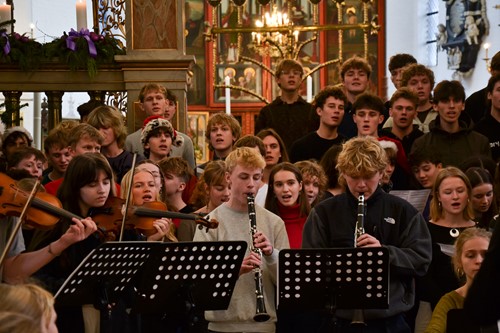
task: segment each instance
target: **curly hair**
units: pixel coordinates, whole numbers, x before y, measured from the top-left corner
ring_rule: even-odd
[[[326,101],[329,97],[333,97],[336,99],[341,100],[343,101],[345,106],[349,103],[346,96],[342,88],[335,86],[328,86],[321,90],[315,97],[312,103],[314,111],[318,108],[323,108]]]
[[[338,158],[337,168],[339,172],[339,183],[345,185],[345,180],[343,176],[347,175],[354,178],[363,177],[372,177],[377,172],[383,173],[387,164],[386,152],[375,138],[367,136],[368,137],[355,137],[344,143]]]
[[[425,66],[420,64],[412,64],[407,66],[406,66],[401,75],[401,87],[403,87],[407,86],[410,79],[414,77],[415,76],[420,75],[427,76],[431,84],[431,88],[432,90],[435,84],[435,79],[434,72]]]
[[[293,164],[300,170],[302,175],[303,181],[305,184],[309,180],[313,179],[315,177],[317,178],[318,186],[319,190],[318,195],[315,200],[311,203],[311,207],[317,204],[323,196],[326,189],[326,184],[327,186],[328,179],[321,165],[317,162],[313,160],[306,160],[304,161],[300,161]]]

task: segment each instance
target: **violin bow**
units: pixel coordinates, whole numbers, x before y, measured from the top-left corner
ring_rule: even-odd
[[[0,260],[0,267],[3,267],[4,262],[9,251],[19,231],[27,213],[29,207],[30,207],[33,200],[40,187],[40,181],[37,179],[35,184],[19,217],[11,233],[4,249],[1,255]]]
[[[138,216],[147,216],[171,218],[178,219],[191,220],[195,221],[199,228],[201,229],[206,226],[208,233],[208,229],[214,229],[218,227],[219,222],[214,219],[210,219],[205,218],[200,215],[196,214],[189,214],[177,212],[167,211],[157,211],[147,208],[137,207],[134,209],[134,213]]]
[[[132,174],[129,182],[127,192],[125,204],[125,208],[124,212],[127,212],[130,204],[131,193],[132,191],[134,174],[135,170],[137,157],[137,153],[134,153],[133,156],[131,169]],[[122,222],[121,225],[119,238],[119,242],[121,242],[123,237],[125,225],[127,217],[127,214],[123,214]]]

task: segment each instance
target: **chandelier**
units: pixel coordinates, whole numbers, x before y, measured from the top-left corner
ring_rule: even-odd
[[[319,63],[313,68],[309,68],[303,77],[304,81],[315,72],[326,66],[343,62],[343,32],[347,30],[359,29],[363,31],[364,57],[368,59],[368,36],[377,33],[380,27],[377,22],[377,16],[368,17],[368,7],[374,0],[359,0],[363,9],[362,22],[352,24],[343,22],[345,15],[345,0],[328,0],[336,4],[338,24],[319,24],[318,6],[321,0],[308,0],[311,10],[308,24],[300,23],[303,12],[296,5],[296,0],[256,0],[260,5],[260,18],[249,21],[244,10],[246,0],[227,0],[226,8],[233,8],[237,14],[232,26],[218,20],[218,13],[222,12],[221,5],[222,0],[207,0],[212,8],[212,21],[206,23],[205,40],[212,48],[214,89],[222,88],[238,90],[256,97],[265,102],[270,102],[260,94],[235,84],[225,81],[217,82],[216,64],[221,62],[230,63],[246,62],[256,65],[274,77],[273,65],[281,59],[291,59],[298,60],[302,50],[311,43],[318,43],[320,31],[339,31],[338,38],[339,57]],[[235,41],[227,45],[228,51],[227,59],[221,60],[221,52],[218,45],[222,36],[229,34],[236,36]]]
[[[255,23],[256,31],[251,32],[251,43],[248,47],[263,56],[270,56],[276,58],[295,58],[294,50],[297,50],[296,46],[299,41],[299,30],[296,30],[292,19],[296,8],[288,6],[286,12],[279,11],[278,6],[274,4],[271,12],[266,12],[263,16],[262,20],[256,20]],[[273,30],[269,32],[260,32],[260,28],[269,28]],[[283,28],[285,31],[279,31],[279,28]],[[317,20],[317,15],[312,16]]]

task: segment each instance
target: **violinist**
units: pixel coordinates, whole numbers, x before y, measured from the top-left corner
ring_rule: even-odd
[[[15,239],[8,253],[4,263],[2,276],[2,270],[0,267],[0,279],[8,283],[20,283],[24,281],[44,266],[50,262],[71,245],[83,240],[96,231],[97,227],[93,221],[89,219],[73,219],[73,223],[62,235],[35,251],[29,252],[25,252],[25,245],[23,236],[21,230],[17,232]],[[18,218],[11,216],[5,216],[0,219],[0,251],[4,251],[8,239]],[[10,184],[2,184],[3,188]]]
[[[164,206],[159,201],[160,197],[155,182],[155,178],[151,171],[143,169],[137,168],[133,171],[131,170],[124,175],[121,185],[121,197],[125,199],[129,189],[130,179],[133,175],[132,187],[130,201],[133,206],[142,206],[146,203],[156,203],[160,206]],[[147,241],[159,241],[164,239],[168,239],[173,241],[177,241],[174,235],[175,231],[175,228],[171,220],[167,218],[153,219],[151,218],[151,225],[150,229],[157,231],[147,237]]]
[[[64,179],[59,188],[58,195],[64,209],[76,215],[86,217],[92,211],[104,206],[109,196],[115,194],[115,187],[112,170],[104,156],[98,153],[86,153],[74,157],[69,164]],[[58,257],[38,272],[37,277],[42,280],[51,292],[55,293],[66,279],[87,255],[103,241],[94,233],[91,237],[87,237],[84,241],[74,244],[63,251],[53,249],[52,253]],[[60,332],[81,332],[85,331],[99,332],[99,313],[90,305],[81,307],[61,307],[55,308],[58,314],[57,325]],[[34,236],[32,244],[33,248],[39,248],[49,244],[73,227],[74,221],[64,218],[51,230]],[[82,221],[89,224],[94,224],[93,219],[88,217]]]

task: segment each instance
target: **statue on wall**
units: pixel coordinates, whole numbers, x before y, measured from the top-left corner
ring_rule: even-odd
[[[481,45],[483,37],[489,34],[489,22],[486,13],[486,0],[444,0],[446,3],[446,25],[438,24],[438,33],[436,36],[438,51],[446,51],[448,56],[448,68],[456,71],[453,77],[457,79],[470,76],[473,72]]]

